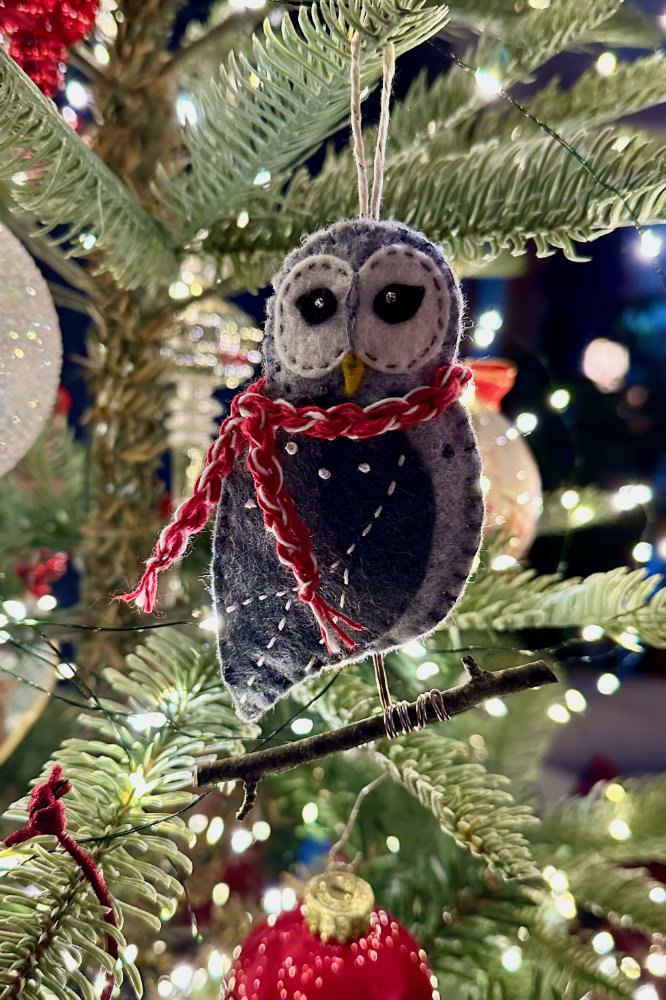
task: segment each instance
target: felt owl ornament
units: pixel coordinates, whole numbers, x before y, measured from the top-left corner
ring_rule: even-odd
[[[463,305],[458,282],[441,252],[425,235],[401,223],[362,216],[315,233],[289,255],[275,278],[265,326],[263,378],[236,396],[190,498],[177,509],[172,524],[163,531],[138,588],[125,599],[138,599],[148,611],[155,603],[157,574],[181,555],[191,534],[203,528],[214,507],[218,507],[213,540],[212,589],[218,625],[221,668],[239,717],[257,720],[296,684],[325,670],[373,655],[389,735],[395,735],[381,655],[432,630],[448,615],[463,591],[479,544],[484,510],[479,481],[480,462],[469,418],[458,398],[471,372],[457,361]]]

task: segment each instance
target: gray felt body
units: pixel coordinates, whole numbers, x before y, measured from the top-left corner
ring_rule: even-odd
[[[326,602],[363,624],[367,631],[351,633],[358,644],[351,654],[328,655],[310,609],[297,598],[293,574],[277,561],[274,537],[266,532],[249,471],[241,459],[227,479],[219,506],[214,536],[213,591],[219,626],[219,648],[223,674],[240,717],[256,720],[297,682],[328,667],[358,660],[375,651],[385,651],[428,632],[446,617],[463,591],[480,539],[484,508],[479,485],[480,461],[466,409],[454,403],[442,416],[404,432],[396,430],[364,442],[339,439],[329,442],[278,432],[277,453],[283,467],[286,486],[309,533],[322,580],[320,590]],[[289,256],[274,283],[276,291],[295,266],[308,257],[325,254],[340,257],[357,272],[382,247],[414,248],[436,266],[445,295],[446,337],[437,356],[404,372],[367,371],[353,400],[361,405],[429,383],[435,369],[454,360],[459,335],[461,299],[455,278],[438,249],[422,235],[401,224],[360,220],[336,225],[313,236]],[[288,368],[277,354],[273,338],[275,299],[269,305],[265,339],[267,395],[301,405],[306,402],[329,406],[344,399],[340,369],[309,379]]]

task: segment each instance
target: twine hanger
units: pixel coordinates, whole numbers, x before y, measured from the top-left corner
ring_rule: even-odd
[[[352,40],[350,75],[350,111],[354,158],[357,170],[357,180],[359,199],[359,217],[366,218],[379,219],[383,190],[386,149],[390,117],[390,98],[395,69],[395,49],[393,43],[389,43],[384,47],[382,87],[380,115],[374,160],[372,197],[369,201],[368,179],[362,131],[360,67],[361,35],[356,31]]]

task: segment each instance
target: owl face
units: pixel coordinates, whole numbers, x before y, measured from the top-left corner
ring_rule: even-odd
[[[304,245],[289,256],[275,282],[275,298],[271,300],[266,331],[266,375],[275,390],[293,398],[352,398],[364,405],[387,394],[402,393],[428,379],[434,368],[451,362],[458,344],[461,307],[460,293],[452,271],[437,248],[421,234],[399,223],[360,220],[340,223],[309,238]]]

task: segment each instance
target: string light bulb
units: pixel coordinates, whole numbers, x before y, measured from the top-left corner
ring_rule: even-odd
[[[641,232],[640,237],[640,242],[638,248],[638,255],[647,260],[653,260],[659,256],[662,250],[663,245],[663,241],[661,237],[651,229],[646,229]]]
[[[625,841],[631,838],[631,830],[627,823],[623,820],[618,818],[612,821],[609,825],[608,830],[612,838],[619,841]]]
[[[657,951],[649,953],[646,959],[645,966],[652,976],[661,977],[666,976],[666,954]]]
[[[571,397],[570,392],[564,388],[559,388],[552,392],[549,398],[549,402],[552,408],[558,411],[562,411],[566,409],[570,403]]]
[[[605,955],[611,952],[615,947],[615,941],[612,935],[606,931],[601,931],[594,936],[592,940],[592,946],[597,954]]]
[[[199,116],[197,109],[192,98],[186,95],[179,95],[176,100],[176,115],[182,127],[193,126],[197,124]]]
[[[508,948],[503,952],[501,960],[504,968],[509,972],[515,972],[519,970],[522,964],[522,950],[517,944]]]
[[[606,695],[611,695],[615,693],[620,686],[620,682],[617,676],[611,673],[604,673],[597,679],[597,688],[600,693]]]
[[[651,544],[642,540],[635,545],[632,551],[633,558],[640,563],[648,563],[652,557],[653,549]]]
[[[596,61],[596,68],[600,75],[607,76],[614,74],[617,68],[617,56],[612,52],[608,51],[601,54]]]
[[[495,96],[501,93],[502,87],[500,82],[494,73],[482,68],[478,68],[475,73],[476,84],[483,93],[489,96]]]
[[[519,430],[523,434],[528,434],[535,430],[538,424],[538,419],[535,413],[523,412],[516,418],[515,423]]]

